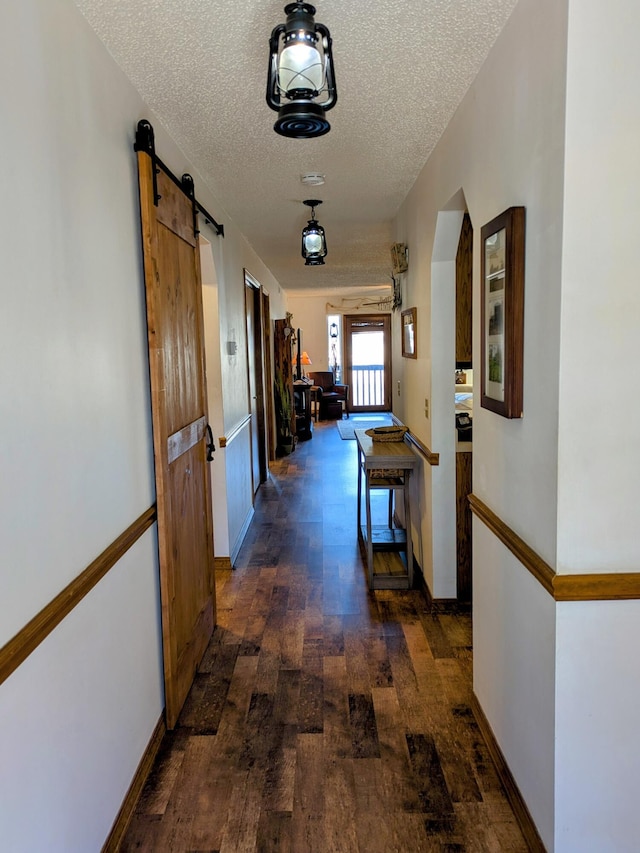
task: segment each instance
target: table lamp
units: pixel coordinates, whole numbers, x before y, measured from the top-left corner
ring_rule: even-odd
[[[307,352],[303,351],[302,353],[298,352],[297,356],[292,360],[294,367],[297,367],[297,375],[298,379],[305,378],[304,367],[313,365]]]

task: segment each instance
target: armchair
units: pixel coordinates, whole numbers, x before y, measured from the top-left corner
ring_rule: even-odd
[[[342,403],[348,416],[349,385],[335,384],[333,372],[327,371],[325,372],[316,372],[308,373],[308,378],[321,390],[318,392],[320,409],[320,419],[341,418],[343,409]]]

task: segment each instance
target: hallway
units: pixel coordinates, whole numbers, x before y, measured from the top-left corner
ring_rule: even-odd
[[[471,712],[471,621],[468,614],[428,613],[420,591],[369,593],[356,538],[356,442],[341,439],[333,422],[316,424],[314,438],[271,466],[272,479],[258,491],[254,516],[234,570],[217,575],[218,624],[176,729],[166,735],[121,850],[240,853],[247,851],[378,853],[433,851],[526,851],[526,846]]]

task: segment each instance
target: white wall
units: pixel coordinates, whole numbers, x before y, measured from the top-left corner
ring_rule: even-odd
[[[0,688],[0,823],[2,849],[8,853],[43,851],[50,853],[85,853],[100,850],[129,787],[133,775],[164,705],[159,632],[157,542],[154,528],[142,537],[105,577]]]
[[[432,555],[433,575],[432,595],[436,598],[456,598],[457,592],[456,456],[455,452],[456,438],[454,414],[454,392],[456,304],[456,257],[465,206],[463,194],[458,192],[458,209],[440,211],[437,219],[431,267],[431,320],[426,348],[431,362],[430,426],[430,443],[439,448],[440,462],[432,471],[433,543]],[[412,423],[424,419],[424,399],[414,399],[415,408],[407,415]]]
[[[521,0],[398,214],[394,236],[409,245],[410,265],[403,282],[403,307],[417,306],[419,329],[424,316],[431,332],[450,327],[450,340],[432,338],[419,338],[417,363],[396,357],[402,381],[405,422],[434,452],[446,454],[442,464],[452,463],[454,422],[451,407],[454,355],[445,375],[433,365],[442,357],[441,347],[453,350],[453,317],[445,292],[437,290],[440,265],[448,262],[433,250],[438,216],[462,190],[474,229],[474,363],[480,363],[480,226],[513,204],[527,207],[526,245],[524,419],[511,422],[477,406],[474,410],[474,492],[550,564],[555,564],[557,508],[557,462],[559,327],[562,231],[562,196],[567,4],[553,0]],[[476,522],[474,528],[474,688],[547,845],[553,846],[554,810],[554,602],[546,593],[531,594],[532,581],[525,569]],[[451,441],[438,432],[444,404],[451,421]],[[431,484],[425,483],[424,506],[431,506],[438,488],[434,472]],[[434,589],[443,567],[435,564],[424,573],[433,577]],[[530,694],[525,685],[538,685],[539,694],[534,703],[524,700]],[[424,419],[424,397],[431,399],[431,419]],[[512,618],[524,604],[527,618]],[[538,633],[544,638],[542,649],[537,649]]]
[[[632,0],[615,0],[605,6],[594,0],[569,0],[562,310],[561,319],[557,570],[562,573],[633,572],[640,571],[639,504],[640,455],[631,425],[639,420],[640,402],[627,378],[637,344],[640,292],[637,283],[638,212],[640,109],[637,94],[640,81],[640,58],[637,47],[640,7]],[[640,746],[636,710],[640,701],[640,674],[637,660],[639,603],[635,601],[596,601],[558,604],[558,632],[556,849],[563,851],[636,850],[640,821],[634,794],[639,788]],[[588,378],[587,393],[575,381],[576,371]]]
[[[0,214],[1,359],[2,476],[0,480],[0,644],[5,643],[154,502],[154,493],[145,327],[133,130],[143,106],[68,0],[27,0],[5,5],[0,38],[3,186]],[[155,532],[151,529],[0,688],[0,838],[8,851],[87,851],[101,848],[163,707]]]
[[[302,293],[294,291],[287,292],[287,306],[293,316],[292,323],[295,329],[301,328],[303,350],[307,351],[313,364],[304,372],[326,371],[330,369],[328,354],[327,319],[328,314],[336,315],[366,313],[371,314],[379,313],[376,300],[382,299],[389,294],[389,289],[383,286],[367,290],[363,288],[345,289],[339,293],[324,291]],[[294,356],[297,351],[294,346]]]
[[[555,448],[557,435],[560,280],[561,273],[564,64],[566,33],[566,10],[561,2],[536,4],[521,0],[400,211],[396,228],[397,236],[410,246],[410,267],[404,283],[403,306],[418,306],[418,326],[424,313],[430,318],[433,249],[438,215],[460,190],[464,192],[474,230],[474,361],[479,363],[480,226],[511,205],[524,204],[527,209],[527,233],[525,303],[525,395],[523,420],[509,421],[477,406],[474,412],[474,491],[497,513],[550,563],[555,560],[557,464]],[[407,395],[422,402],[434,378],[412,372],[413,365],[403,365]],[[431,424],[419,413],[415,422],[409,417],[408,424],[434,452],[441,451],[431,440]],[[431,369],[431,354],[426,352],[424,366]],[[433,329],[438,321],[434,316],[429,323]],[[526,478],[527,490],[520,488]]]
[[[599,853],[605,851],[632,853],[637,850],[640,833],[640,811],[637,800],[640,770],[638,735],[638,686],[640,682],[640,659],[637,653],[640,618],[640,601],[592,601],[586,602],[565,602],[558,604],[557,623],[557,717],[556,802],[557,823],[555,849],[564,853]]]
[[[399,213],[395,237],[409,244],[411,263],[405,287],[405,305],[414,304],[430,318],[432,352],[423,361],[431,376],[416,376],[411,365],[403,365],[403,386],[413,400],[431,393],[431,424],[407,407],[409,425],[435,452],[448,452],[446,440],[438,440],[439,405],[437,360],[450,345],[438,335],[450,312],[438,289],[442,272],[434,243],[438,211],[449,210],[449,201],[462,187],[474,228],[474,363],[479,364],[480,226],[510,205],[526,206],[524,419],[510,422],[476,406],[474,412],[474,493],[559,573],[639,571],[637,487],[640,459],[629,424],[637,420],[640,403],[628,378],[637,340],[640,293],[634,278],[637,219],[640,57],[635,46],[640,10],[632,0],[620,0],[606,6],[596,0],[560,2],[521,0]],[[640,698],[637,668],[629,651],[638,645],[638,602],[556,603],[480,522],[474,519],[474,689],[549,851],[630,850],[637,846],[638,818],[630,793],[637,790],[640,749],[633,712]],[[435,477],[425,485],[425,504],[438,495]],[[437,589],[438,566],[430,574]]]
[[[0,645],[6,643],[155,501],[136,161],[132,146],[136,123],[143,116],[153,121],[159,155],[175,173],[192,172],[199,200],[225,224],[226,238],[211,237],[221,295],[220,325],[237,327],[239,350],[245,351],[243,266],[271,290],[273,311],[283,313],[284,301],[274,280],[111,59],[70,0],[25,0],[4,5],[0,35],[3,184],[3,202],[0,208],[0,284],[3,308],[0,314],[0,413],[3,429],[0,487]],[[152,527],[10,678],[0,685],[0,836],[4,849],[64,853],[101,848],[164,706],[155,534]],[[246,389],[236,393],[244,367],[221,366],[225,430],[248,410]],[[249,468],[248,454],[236,467],[240,480]],[[245,517],[252,504],[234,509]],[[235,472],[226,478],[232,489]]]
[[[145,326],[144,292],[140,288],[139,218],[136,208],[136,164],[131,152],[133,118],[140,112],[140,102],[118,74],[114,77],[108,57],[94,49],[84,23],[68,2],[27,0],[4,8],[0,55],[0,73],[10,84],[2,88],[3,203],[0,207],[0,283],[3,307],[0,317],[1,377],[0,412],[3,428],[0,510],[4,534],[0,537],[0,570],[4,594],[0,598],[0,644],[8,640],[145,510],[154,499]]]
[[[501,749],[548,850],[553,850],[554,824],[554,781],[555,761],[554,738],[555,712],[555,604],[553,599],[533,576],[526,571],[486,526],[473,517],[474,557],[481,553],[482,559],[474,560],[473,641],[474,665],[474,691],[498,741]]]
[[[311,366],[305,369],[305,372],[325,371],[329,370],[327,336],[327,314],[326,305],[329,300],[326,294],[309,294],[304,296],[288,292],[287,297],[288,310],[293,314],[292,322],[294,329],[301,329],[303,348],[308,354],[312,362]],[[296,351],[294,346],[294,356]]]
[[[220,338],[219,304],[219,291],[217,274],[213,257],[211,242],[200,233],[200,250],[202,283],[208,414],[208,420],[212,430],[216,449],[210,467],[212,506],[214,525],[214,552],[216,556],[229,556],[229,543],[228,514],[226,491],[227,473],[226,454],[220,446],[220,439],[224,434],[224,426],[222,384],[221,350],[224,345]],[[212,234],[211,239],[216,239]]]
[[[233,433],[250,411],[248,380],[248,372],[244,268],[248,271],[269,295],[271,320],[283,317],[286,309],[286,298],[274,277],[258,257],[240,232],[225,222],[225,238],[212,239],[212,248],[215,267],[220,285],[218,289],[219,335],[222,398],[222,417],[225,436]],[[219,541],[220,548],[216,547],[216,556],[236,557],[247,522],[253,510],[253,493],[248,423],[239,435],[227,447],[217,452],[223,455],[226,481],[227,547],[221,551],[223,538]],[[226,347],[227,341],[237,342],[237,352],[230,356]],[[267,394],[271,389],[271,381],[267,381]]]
[[[640,81],[640,57],[635,36],[640,24],[640,6],[633,0],[617,0],[605,6],[596,0],[571,1],[568,47],[564,239],[562,313],[562,343],[560,367],[562,405],[559,426],[559,452],[560,456],[558,570],[562,572],[640,571],[638,482],[640,478],[640,459],[633,427],[640,416],[640,399],[628,377],[637,347],[640,300],[637,272],[640,105],[637,88]],[[578,372],[588,379],[588,393],[575,379]],[[606,61],[594,62],[594,56],[606,57]]]

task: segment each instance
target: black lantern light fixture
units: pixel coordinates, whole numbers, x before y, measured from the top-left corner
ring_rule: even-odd
[[[312,207],[311,218],[303,229],[302,234],[302,257],[305,258],[305,265],[323,265],[327,251],[325,233],[323,227],[315,220],[315,207],[323,203],[320,200],[312,199],[302,202],[306,205]]]
[[[330,33],[326,26],[315,22],[314,17],[316,10],[313,5],[298,0],[285,6],[286,23],[274,27],[270,40],[270,52],[266,99],[269,106],[279,114],[273,129],[283,136],[302,139],[320,136],[331,130],[324,112],[335,106],[337,99]]]

